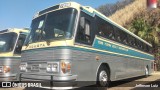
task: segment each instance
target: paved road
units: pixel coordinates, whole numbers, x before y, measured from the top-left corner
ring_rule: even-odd
[[[121,81],[116,82],[112,82],[109,88],[105,88],[89,87],[85,87],[77,89],[74,90],[160,90],[160,72],[156,72],[154,73],[150,76],[146,78],[144,77],[138,77]],[[0,90],[24,90],[24,88],[1,88]],[[44,90],[42,89],[36,89],[37,90]],[[32,90],[36,90],[34,89],[32,89]]]
[[[151,76],[147,77],[142,76],[144,77],[138,77],[121,81],[113,82],[111,84],[108,88],[93,88],[89,87],[78,89],[76,90],[160,90],[160,72],[155,72],[155,74],[154,72]]]
[[[126,82],[122,83],[124,82],[121,83],[113,84],[113,88],[112,86],[107,89],[108,90],[160,90],[160,72],[156,72],[152,74],[153,75],[146,78],[144,77],[132,78],[134,79],[129,79],[129,82]]]

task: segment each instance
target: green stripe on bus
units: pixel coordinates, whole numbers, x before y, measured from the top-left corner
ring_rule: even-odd
[[[39,51],[48,50],[54,49],[52,50],[61,49],[69,49],[81,51],[90,52],[100,54],[108,55],[117,56],[121,56],[126,58],[133,58],[134,56],[133,57],[131,56],[132,55],[128,56],[123,55],[115,54],[108,53],[104,51],[104,52],[96,50],[91,50],[94,49],[94,48],[87,48],[89,49],[85,48],[87,47],[83,48],[71,46],[56,46],[58,47],[53,47],[41,48],[29,50],[25,50],[21,52],[23,53],[24,52],[32,52],[34,54],[35,51]],[[149,58],[143,58],[143,61],[144,60]],[[136,57],[138,58],[142,58],[143,57]],[[154,59],[150,59],[148,60],[152,60]],[[95,49],[96,49],[97,48],[95,48]]]

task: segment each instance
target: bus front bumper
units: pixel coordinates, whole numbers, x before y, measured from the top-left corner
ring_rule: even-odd
[[[72,87],[76,86],[76,83],[77,75],[60,76],[52,75],[41,75],[27,74],[20,74],[20,81],[22,82],[35,83],[33,82],[41,83],[42,87],[39,88],[51,88],[51,89],[56,87],[60,88],[60,87],[62,88],[63,87],[67,88],[65,87]]]
[[[17,81],[18,79],[17,78],[17,74],[0,74],[0,81]]]

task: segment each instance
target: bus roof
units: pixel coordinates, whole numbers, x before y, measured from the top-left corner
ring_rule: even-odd
[[[16,32],[19,33],[17,32],[28,33],[29,32],[29,28],[8,28],[10,29],[1,30],[0,33],[12,32]]]
[[[50,12],[54,10],[62,9],[72,7],[72,8],[76,8],[79,9],[81,5],[75,2],[66,2],[58,4],[57,4],[53,6],[51,6],[40,11],[35,14],[33,18],[34,19],[37,17]]]

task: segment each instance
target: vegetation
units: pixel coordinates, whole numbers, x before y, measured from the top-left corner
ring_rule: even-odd
[[[131,22],[126,25],[126,26],[129,30],[142,38],[150,43],[154,46],[154,48],[159,45],[160,41],[159,43],[159,37],[160,39],[159,35],[160,27],[160,23],[157,22],[159,22],[158,19],[158,17],[160,21],[159,15],[157,13],[157,16],[152,16],[156,14],[155,13],[151,11],[147,12],[149,11],[147,11],[140,14],[140,15],[134,18]]]
[[[146,8],[146,2],[147,4],[146,0],[135,0],[135,1],[129,4],[122,9],[121,9],[117,11],[113,14],[110,16],[108,17],[117,23],[123,26],[127,25],[128,23],[129,22],[133,20],[135,16],[136,16],[140,13],[144,11]]]
[[[111,16],[113,14],[117,11],[124,8],[126,6],[130,4],[136,0],[120,0],[122,1],[119,0],[117,3],[113,4],[105,4],[98,7],[98,8],[96,9],[102,13],[107,16]]]
[[[136,17],[126,25],[126,29],[127,28],[131,31],[145,40],[152,44],[153,48],[153,53],[155,56],[156,62],[158,65],[157,67],[159,71],[160,69],[160,9],[154,9],[150,10],[146,10],[142,12],[138,15],[136,15]]]

